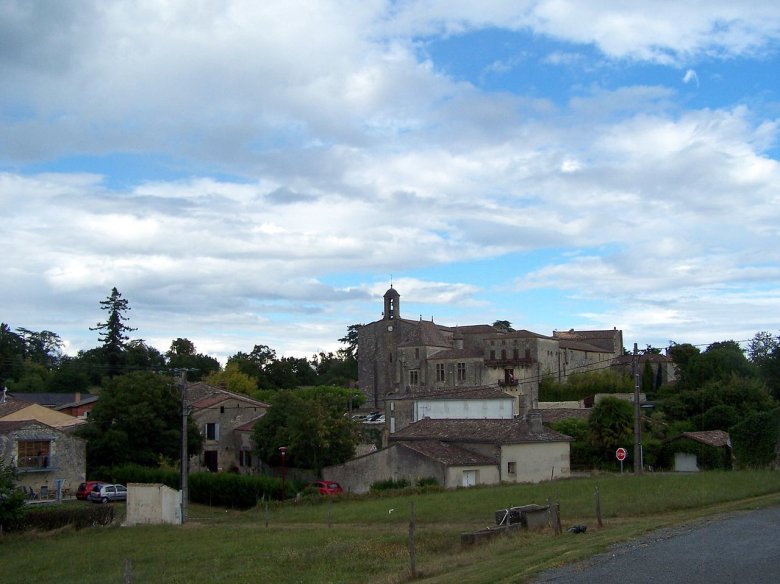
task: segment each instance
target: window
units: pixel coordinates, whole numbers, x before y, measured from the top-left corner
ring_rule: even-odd
[[[51,449],[51,442],[48,440],[20,440],[17,444],[17,467],[22,468],[49,468]]]
[[[419,348],[415,348],[415,359],[419,359],[420,357],[420,352]]]
[[[444,364],[436,364],[436,380],[439,382],[444,382],[445,380],[445,368]]]
[[[417,370],[411,370],[409,379],[410,379],[410,385],[414,386],[419,384],[419,371]]]
[[[247,450],[241,450],[239,453],[239,465],[243,467],[252,467],[252,460],[251,451]]]
[[[515,348],[513,350],[513,358],[514,360],[518,360],[519,358],[519,349]]]
[[[495,360],[496,356],[495,350],[490,350],[490,360]]]
[[[515,383],[514,371],[510,368],[504,370],[505,377],[504,378],[505,384],[510,385],[514,385]]]
[[[206,440],[212,440],[216,441],[219,440],[219,424],[215,423],[206,423]]]
[[[224,406],[220,406],[220,414],[224,414],[225,412],[225,408]]]
[[[457,377],[458,381],[465,381],[466,379],[466,366],[465,362],[461,362],[457,363]]]
[[[506,360],[507,357],[506,356],[507,354],[505,349],[502,349],[501,352],[501,358],[502,360]]]
[[[511,461],[507,463],[507,470],[508,474],[516,474],[516,462],[512,461]]]

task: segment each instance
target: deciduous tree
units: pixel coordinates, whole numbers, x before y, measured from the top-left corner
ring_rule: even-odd
[[[286,463],[291,466],[312,469],[319,473],[323,467],[344,462],[352,457],[359,437],[358,424],[345,415],[343,396],[334,396],[325,391],[319,392],[312,396],[304,397],[296,392],[282,390],[276,395],[270,409],[256,424],[253,431],[253,438],[259,457],[267,463],[274,465],[280,464],[279,446],[287,446]]]
[[[150,372],[136,372],[115,377],[108,381],[100,395],[100,399],[90,413],[87,423],[76,432],[87,440],[88,466],[92,469],[132,463],[148,466],[157,466],[161,458],[174,462],[180,458],[181,405],[179,392],[174,386],[170,377]],[[188,446],[190,454],[199,454],[203,439],[193,422],[189,419],[188,430]]]

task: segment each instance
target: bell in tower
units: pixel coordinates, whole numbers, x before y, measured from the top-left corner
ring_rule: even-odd
[[[384,295],[384,320],[395,320],[400,318],[400,294],[391,286]]]

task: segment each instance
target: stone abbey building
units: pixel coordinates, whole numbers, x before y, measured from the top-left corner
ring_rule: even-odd
[[[515,414],[522,408],[533,408],[537,406],[539,382],[546,375],[563,382],[569,374],[609,367],[613,360],[624,353],[622,330],[609,330],[553,332],[551,337],[524,330],[506,332],[489,325],[476,325],[449,327],[429,321],[404,319],[401,315],[400,294],[391,286],[384,296],[383,319],[362,326],[359,331],[358,345],[359,385],[368,405],[379,408],[392,396],[434,393],[438,390],[447,391],[457,388],[473,388],[498,387],[515,398]]]

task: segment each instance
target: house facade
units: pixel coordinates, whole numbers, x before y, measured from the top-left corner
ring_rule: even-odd
[[[389,434],[393,434],[411,424],[425,418],[438,419],[512,419],[515,415],[515,398],[496,386],[482,386],[470,388],[461,388],[436,392],[413,392],[387,395],[385,403],[385,419]]]
[[[516,398],[515,413],[524,399],[530,408],[537,404],[539,381],[544,376],[552,376],[558,381],[563,381],[572,373],[608,368],[612,360],[623,353],[622,330],[554,332],[551,337],[527,331],[502,331],[490,325],[475,325],[450,327],[427,321],[401,318],[400,294],[392,287],[385,293],[382,319],[362,326],[359,331],[358,347],[359,386],[371,407],[383,407],[388,395],[417,391],[438,391],[494,385]]]
[[[208,471],[213,472],[238,472],[244,474],[252,474],[257,470],[259,461],[252,454],[251,431],[254,423],[264,415],[270,404],[202,383],[189,384],[187,389],[188,401],[193,420],[202,433],[204,440],[202,453],[191,458],[189,464],[190,472]]]
[[[18,484],[34,491],[39,497],[54,494],[59,481],[64,492],[74,493],[79,484],[86,479],[86,441],[70,433],[36,420],[15,420],[13,421],[0,421],[0,456],[5,464],[16,468]]]

